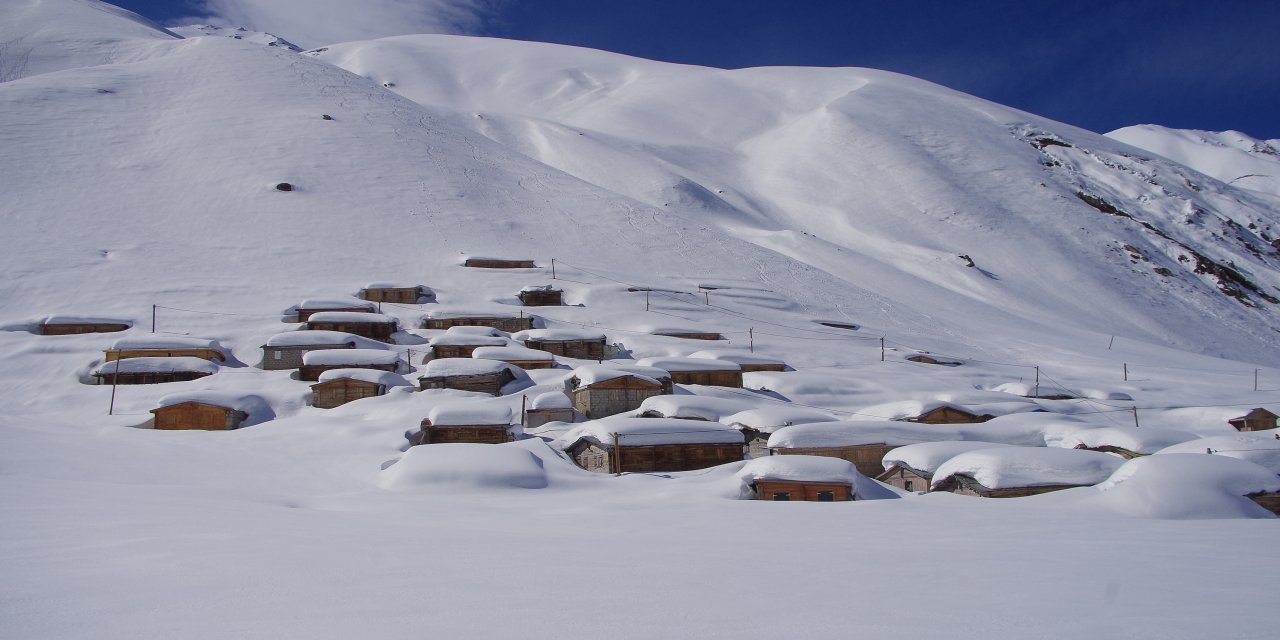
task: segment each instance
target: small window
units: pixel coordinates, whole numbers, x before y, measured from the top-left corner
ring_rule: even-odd
[[[911,480],[906,480],[904,483],[904,489],[907,491],[914,491],[914,482]]]
[[[277,352],[273,352],[273,359],[276,360],[281,360],[282,358],[282,353],[279,351],[275,351]]]
[[[834,491],[818,491],[817,494],[816,501],[821,502],[834,502]]]
[[[772,493],[772,501],[790,501],[790,494],[787,492]]]

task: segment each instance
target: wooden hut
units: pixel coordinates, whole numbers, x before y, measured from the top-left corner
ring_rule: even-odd
[[[348,333],[329,331],[302,331],[282,332],[273,336],[262,346],[263,354],[262,368],[266,370],[285,370],[301,368],[304,354],[312,351],[338,349],[354,349],[366,339]]]
[[[489,327],[452,327],[443,334],[430,339],[430,358],[470,358],[476,349],[482,347],[504,347],[511,343],[509,339],[498,335],[498,331]]]
[[[419,380],[420,388],[424,390],[433,389],[452,389],[484,393],[496,396],[501,395],[504,387],[513,382],[527,379],[527,375],[520,369],[504,362],[471,358],[443,358],[433,360],[427,363]]]
[[[45,318],[38,324],[36,332],[41,335],[73,335],[93,333],[105,333],[125,331],[131,327],[130,321],[107,318],[80,316],[54,315]]]
[[[1245,415],[1227,420],[1229,423],[1239,431],[1254,431],[1276,429],[1278,415],[1264,408],[1254,408]]]
[[[748,457],[755,459],[769,456],[770,452],[767,447],[767,443],[772,434],[780,429],[798,424],[836,421],[835,417],[827,412],[809,408],[792,406],[780,403],[756,407],[723,416],[718,420],[742,431],[747,442]]]
[[[561,392],[548,392],[534,397],[524,409],[521,422],[525,429],[536,428],[550,422],[576,422],[577,415],[570,398]]]
[[[464,262],[464,266],[474,268],[505,269],[517,269],[536,268],[535,261],[531,259],[515,259],[488,257],[480,257],[468,257]]]
[[[151,411],[154,416],[154,428],[161,430],[230,430],[238,428],[254,414],[266,414],[270,411],[266,403],[256,396],[235,396],[218,392],[205,391],[167,396],[160,399],[159,406]]]
[[[927,424],[960,424],[983,423],[996,417],[989,414],[979,414],[969,411],[963,407],[949,403],[936,403],[935,405],[913,417],[906,418],[906,421]]]
[[[959,435],[909,423],[888,421],[865,421],[835,421],[798,424],[777,429],[769,438],[766,445],[771,455],[813,455],[839,458],[853,463],[859,472],[871,478],[883,473],[882,458],[897,447],[915,443],[959,439]]]
[[[421,285],[409,283],[385,282],[375,282],[367,285],[360,292],[360,297],[368,301],[407,304],[417,304],[423,300],[433,300],[435,296],[434,291],[428,287]]]
[[[514,431],[519,428],[512,424],[513,415],[509,407],[502,406],[482,405],[472,402],[438,405],[430,411],[427,418],[421,421],[420,431],[411,438],[411,444],[416,445],[455,443],[500,444],[514,440]]]
[[[374,349],[336,349],[313,351],[303,354],[303,365],[299,368],[298,379],[306,381],[317,382],[322,374],[327,371],[353,368],[395,372],[399,367],[399,354],[394,351]]]
[[[547,352],[557,356],[568,358],[602,361],[605,356],[606,335],[587,330],[557,329],[532,329],[519,332],[513,335],[513,339],[523,342],[526,347]]]
[[[1126,461],[1122,457],[1093,451],[1047,447],[1000,447],[981,449],[962,453],[946,461],[935,470],[931,484],[930,491],[946,491],[966,495],[997,498],[1029,496],[1068,488],[1095,485],[1106,480]]]
[[[555,288],[551,285],[541,285],[539,286],[527,286],[523,288],[518,292],[517,297],[523,306],[529,307],[538,306],[563,306],[563,291]]]
[[[590,365],[576,369],[566,381],[566,389],[573,401],[575,409],[590,419],[602,418],[637,409],[646,398],[672,392],[671,379],[665,371],[648,368],[612,368],[601,365]]]
[[[312,406],[325,409],[334,408],[355,400],[385,395],[390,388],[407,384],[403,377],[391,372],[376,370],[356,368],[352,369],[335,369],[325,371],[319,375],[317,383],[312,385]]]
[[[315,313],[329,312],[372,313],[376,311],[374,304],[357,300],[335,300],[309,299],[301,302],[293,308],[294,313],[298,322],[307,322]]]
[[[444,330],[454,327],[476,326],[489,327],[509,333],[524,331],[532,328],[535,317],[515,314],[480,312],[452,311],[433,310],[428,313],[423,322],[423,328],[427,329]]]
[[[590,422],[568,432],[560,442],[562,449],[580,466],[589,471],[604,473],[647,472],[673,472],[707,468],[744,459],[742,434],[735,429],[713,422],[675,419],[614,417]]]
[[[146,358],[182,358],[187,357],[203,359],[209,361],[225,361],[225,355],[216,341],[178,336],[168,337],[158,337],[151,333],[148,337],[134,337],[117,339],[109,349],[104,351],[106,363],[119,359]]]
[[[742,369],[735,363],[726,361],[701,358],[651,357],[637,361],[638,365],[658,368],[669,372],[674,383],[681,384],[701,385],[742,388]]]
[[[694,340],[717,341],[723,339],[722,333],[682,329],[660,329],[650,332],[654,335]]]
[[[115,360],[105,363],[96,369],[92,375],[99,384],[133,385],[138,384],[155,384],[196,380],[218,372],[218,365],[211,361],[195,357],[134,357],[126,359]]]
[[[306,324],[307,330],[320,330],[344,332],[384,342],[391,342],[391,336],[397,329],[397,320],[392,317],[375,313],[347,312],[319,312],[311,315]]]
[[[962,363],[958,361],[933,356],[921,353],[906,357],[907,361],[924,364],[948,366],[960,366]]]
[[[475,348],[471,355],[475,358],[504,361],[527,371],[531,370],[552,368],[555,364],[554,356],[547,352],[519,346],[486,346]]]

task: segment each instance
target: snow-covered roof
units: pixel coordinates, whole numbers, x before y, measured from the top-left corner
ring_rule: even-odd
[[[1198,439],[1198,436],[1189,432],[1155,427],[1095,427],[1086,426],[1072,431],[1058,430],[1045,433],[1045,441],[1048,446],[1066,448],[1085,448],[1114,447],[1145,455],[1150,454],[1177,444]]]
[[[554,355],[548,352],[520,346],[511,345],[509,346],[493,346],[479,347],[473,351],[472,357],[486,359],[508,361],[554,361]]]
[[[637,361],[637,365],[657,368],[672,372],[709,371],[741,371],[741,367],[736,362],[703,358],[681,357],[647,357]]]
[[[520,314],[500,311],[449,310],[441,309],[434,309],[427,312],[426,317],[432,319],[448,319],[477,317],[482,318],[499,318],[504,319],[517,318],[521,317]]]
[[[505,370],[517,375],[520,370],[516,367],[501,361],[472,358],[440,358],[429,361],[422,371],[424,377],[483,375],[497,373]]]
[[[349,333],[325,330],[299,330],[275,334],[266,341],[265,346],[272,347],[309,346],[353,344],[361,348],[387,348],[382,343]]]
[[[588,329],[566,328],[551,328],[549,329],[533,329],[521,331],[511,335],[515,339],[521,341],[533,340],[550,341],[579,341],[602,340],[606,339],[606,334]]]
[[[946,425],[931,425],[894,421],[864,421],[841,421],[798,424],[777,429],[770,437],[767,446],[771,448],[798,448],[855,446],[869,444],[883,444],[895,446],[917,443],[961,439],[960,435]]]
[[[375,281],[365,285],[364,289],[418,289],[424,293],[431,292],[430,288],[423,285],[412,282],[404,281]]]
[[[655,325],[651,324],[643,326],[640,330],[654,335],[669,334],[703,334],[718,333],[718,330],[688,325]]]
[[[312,314],[307,322],[316,323],[364,323],[393,324],[397,323],[396,318],[387,315],[375,313],[343,311],[323,311]]]
[[[262,397],[255,395],[244,395],[231,392],[205,389],[172,394],[161,397],[157,406],[161,408],[192,402],[224,407],[243,412],[249,416],[259,416],[271,413],[270,406]]]
[[[930,477],[940,465],[959,454],[982,449],[1013,446],[1005,444],[977,441],[941,441],[939,442],[924,442],[902,446],[889,451],[882,459],[882,467],[887,470],[895,465],[905,466]]]
[[[735,363],[739,365],[782,365],[786,363],[780,359],[751,352],[724,350],[703,350],[690,354],[689,359],[709,359]]]
[[[671,444],[742,444],[744,440],[740,431],[715,422],[667,418],[647,418],[609,417],[584,423],[568,431],[557,441],[564,449],[581,439],[587,439],[603,445],[612,446],[614,434],[618,433],[621,446],[641,446]]]
[[[571,399],[562,392],[547,392],[533,397],[530,401],[530,409],[569,409],[573,408],[573,403]]]
[[[132,326],[132,320],[111,317],[87,315],[63,314],[55,314],[46,316],[40,320],[41,324],[59,325],[60,324],[120,324]]]
[[[352,308],[372,309],[376,308],[374,304],[370,302],[351,298],[347,299],[308,299],[304,300],[297,305],[295,309],[354,309]]]
[[[195,357],[140,357],[129,358],[103,363],[95,370],[95,374],[111,375],[117,373],[161,373],[184,372],[217,373],[219,365],[206,359]]]
[[[1280,475],[1280,440],[1276,436],[1280,431],[1273,429],[1263,431],[1243,432],[1190,440],[1156,451],[1157,455],[1180,453],[1206,454],[1210,449],[1216,455],[1236,458],[1249,461],[1264,467]]]
[[[720,421],[731,426],[749,428],[766,433],[771,433],[783,427],[808,423],[833,422],[839,420],[835,416],[819,410],[776,403],[749,409],[722,417]]]
[[[400,355],[395,351],[371,349],[327,349],[310,351],[303,354],[303,365],[316,366],[357,365],[388,365],[397,363]]]
[[[510,340],[506,338],[475,333],[446,333],[429,339],[429,346],[481,346],[500,347],[508,344]]]
[[[1247,517],[1262,518],[1274,517],[1271,513],[1244,497],[1252,494],[1280,492],[1280,477],[1272,471],[1247,461],[1224,456],[1176,453],[1141,457],[1128,461],[1096,488],[1102,493],[1095,500],[1113,510],[1128,516],[1181,519],[1227,518]]]
[[[845,483],[854,484],[860,475],[854,464],[843,459],[834,457],[802,455],[779,455],[753,459],[747,462],[739,472],[740,476],[751,481],[762,480],[776,480]]]
[[[410,384],[402,375],[387,371],[361,368],[343,368],[327,370],[321,373],[318,378],[318,383],[323,383],[343,379],[349,379],[383,385],[387,387],[405,386]]]
[[[646,398],[633,413],[638,416],[649,411],[663,417],[674,417],[718,421],[725,415],[733,415],[758,404],[758,400],[750,398],[727,398],[699,395],[663,395]]]
[[[520,289],[520,293],[543,292],[548,292],[561,291],[552,285],[546,284],[548,285],[531,285],[525,286]]]
[[[1014,401],[973,405],[966,405],[944,399],[913,399],[897,401],[875,405],[864,408],[865,413],[897,420],[912,418],[943,408],[948,408],[976,415],[1000,415],[1022,411],[1033,411],[1039,407],[1030,401]]]
[[[470,425],[511,425],[514,420],[514,414],[510,406],[502,403],[469,401],[460,401],[440,404],[432,408],[426,416],[433,426]]]
[[[931,487],[937,487],[952,476],[966,475],[989,489],[999,489],[1054,485],[1093,485],[1103,482],[1124,463],[1124,459],[1112,454],[1083,450],[1041,447],[995,447],[961,453],[938,466],[931,482]]]
[[[460,336],[464,335],[469,336],[506,337],[506,333],[493,327],[483,326],[455,326],[447,328],[443,335],[456,336]]]
[[[431,490],[442,486],[450,493],[466,487],[491,492],[497,489],[537,489],[546,487],[548,483],[541,459],[528,450],[516,446],[468,443],[442,443],[426,446],[411,447],[396,463],[382,471],[378,482],[383,489],[400,490]]]
[[[214,340],[181,336],[164,336],[152,334],[141,336],[133,336],[120,338],[112,343],[110,350],[171,349],[211,349],[221,351],[221,346]]]
[[[670,378],[669,372],[657,368],[634,365],[616,364],[593,364],[585,365],[575,368],[568,378],[577,378],[579,387],[587,386],[621,377],[632,376],[656,384],[661,384],[661,380]]]

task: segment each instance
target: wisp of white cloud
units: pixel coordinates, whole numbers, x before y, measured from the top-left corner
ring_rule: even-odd
[[[493,3],[488,0],[203,0],[201,4],[204,15],[199,18],[216,25],[238,27],[271,33],[305,48],[312,48],[335,43],[417,33],[467,33],[477,27]]]

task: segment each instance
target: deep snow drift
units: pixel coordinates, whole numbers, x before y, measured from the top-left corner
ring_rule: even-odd
[[[1264,636],[1272,631],[1275,524],[1235,493],[1269,486],[1248,461],[1195,461],[1193,500],[1176,470],[1188,455],[1134,466],[1106,486],[1000,501],[938,494],[832,505],[741,501],[743,481],[761,468],[801,463],[751,461],[674,474],[588,474],[548,444],[595,427],[549,422],[508,445],[407,447],[424,418],[507,421],[517,434],[521,407],[563,407],[566,377],[611,377],[645,358],[784,363],[792,370],[744,373],[744,389],[685,385],[646,405],[678,428],[727,440],[831,421],[901,438],[994,442],[1025,447],[1158,439],[1124,430],[1154,427],[1197,436],[1175,447],[1250,449],[1226,421],[1258,405],[1280,410],[1276,307],[1266,299],[1280,282],[1268,240],[1276,202],[1111,140],[906,77],[862,69],[701,70],[552,45],[430,35],[339,45],[309,55],[219,35],[181,39],[93,0],[22,0],[0,4],[0,43],[25,48],[23,71],[0,78],[0,268],[0,389],[0,567],[6,636],[23,637],[561,637],[588,624],[615,638],[924,636],[1201,638]],[[447,332],[420,328],[423,320],[474,313],[537,323],[532,336],[607,338],[605,363],[555,356],[557,368],[523,372],[504,396],[416,387],[425,372],[506,369],[480,359],[427,360],[431,342]],[[349,344],[401,365],[386,394],[322,410],[292,372],[261,369],[262,345]],[[199,381],[112,388],[88,383],[110,345],[154,338],[217,341],[228,360]],[[345,302],[370,282],[414,283],[434,292],[420,304],[379,303],[376,310],[400,322],[392,344],[297,328],[298,301]],[[223,401],[247,410],[247,427],[226,433],[148,430],[151,408],[187,398]],[[32,325],[50,313],[131,320],[126,333],[40,336]],[[888,420],[947,405],[997,416],[983,424],[903,426]],[[564,307],[519,308],[516,293],[549,282],[566,290]],[[463,268],[464,255],[536,259],[534,269]],[[663,327],[722,334],[720,341],[691,340],[653,334]],[[898,494],[856,476],[864,498]],[[917,611],[903,594],[938,593]],[[941,367],[907,359],[922,354],[961,364]]]

